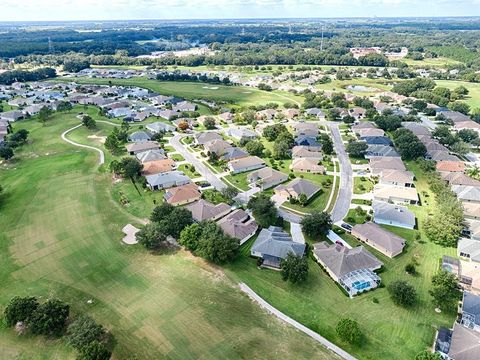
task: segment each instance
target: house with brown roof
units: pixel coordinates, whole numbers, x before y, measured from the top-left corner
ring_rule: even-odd
[[[292,149],[292,157],[293,159],[300,158],[313,158],[318,159],[318,161],[322,160],[323,156],[322,152],[315,148],[310,148],[309,146],[305,146],[299,145],[301,146],[294,146]]]
[[[144,176],[150,175],[172,171],[175,169],[175,162],[171,159],[166,158],[168,159],[157,160],[144,162],[143,164],[143,168],[142,173]]]
[[[218,221],[217,223],[224,232],[226,234],[240,241],[240,246],[244,243],[254,235],[258,229],[258,225],[253,217],[252,217],[242,209],[237,209],[232,212]]]
[[[203,199],[197,201],[186,206],[186,207],[192,214],[193,219],[198,222],[210,220],[215,221],[226,215],[231,211],[231,207],[227,204],[223,203],[220,203],[216,205],[209,202]]]
[[[214,153],[219,156],[221,156],[227,152],[228,150],[232,148],[232,145],[224,140],[218,139],[219,140],[214,140],[207,142],[203,144],[204,150],[208,152],[209,153]]]
[[[465,166],[464,162],[460,161],[438,161],[436,165],[436,170],[440,172],[464,172],[465,168]]]
[[[319,133],[319,129],[317,124],[310,122],[297,122],[291,125],[291,126],[294,132],[295,137],[296,136],[310,136],[317,137]]]
[[[308,201],[317,193],[321,190],[321,187],[307,180],[299,178],[297,178],[286,184],[277,186],[274,190],[276,194],[284,197],[289,199],[292,198],[298,200],[301,194],[306,195]]]
[[[449,172],[445,173],[441,173],[442,178],[450,185],[458,185],[475,186],[479,187],[480,185],[480,181],[472,178],[463,173],[457,172]]]
[[[369,167],[372,175],[377,175],[381,174],[385,170],[397,170],[406,171],[406,168],[401,158],[393,157],[377,157],[369,159]]]
[[[214,140],[223,140],[222,136],[219,134],[215,132],[211,131],[212,132],[202,132],[194,134],[194,143],[197,145],[203,145]]]
[[[229,168],[233,174],[255,170],[266,166],[265,162],[260,158],[256,156],[249,156],[233,160],[228,163]]]
[[[399,205],[418,205],[419,201],[418,194],[416,188],[409,187],[391,186],[393,185],[376,184],[373,190],[373,194],[374,200],[388,202]]]
[[[150,150],[156,150],[160,149],[160,145],[158,142],[154,141],[144,141],[146,142],[128,143],[126,146],[127,151],[130,155],[134,155],[138,153]]]
[[[264,190],[268,189],[285,181],[288,180],[288,176],[282,172],[273,169],[269,167],[265,167],[258,170],[252,172],[247,175],[247,181],[253,186],[257,186]]]
[[[380,184],[397,186],[404,187],[414,187],[414,173],[410,171],[399,170],[391,169],[385,169],[380,173],[379,180]]]
[[[170,188],[165,191],[164,198],[166,202],[170,204],[175,206],[187,204],[200,199],[202,194],[198,190],[198,186],[192,182],[187,184],[176,187]]]
[[[316,174],[325,174],[326,171],[324,166],[320,165],[319,164],[319,160],[314,158],[294,158],[289,168],[293,171],[298,172],[302,172]]]
[[[380,225],[370,222],[362,224],[356,224],[351,231],[351,235],[379,251],[388,257],[392,258],[402,253],[404,247],[406,243],[404,239],[389,231],[383,228]]]

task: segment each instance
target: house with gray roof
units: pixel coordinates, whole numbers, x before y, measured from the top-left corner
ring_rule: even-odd
[[[161,122],[156,122],[146,125],[146,128],[153,133],[167,132],[171,132],[175,131],[175,127],[171,125]]]
[[[233,160],[228,163],[229,168],[233,174],[250,171],[261,168],[266,166],[265,162],[260,158],[256,156],[248,156],[243,158]]]
[[[384,264],[362,246],[355,247],[350,249],[339,244],[328,244],[324,242],[313,244],[313,255],[319,264],[325,269],[332,279],[338,283],[346,290],[350,297],[352,297],[366,291],[374,289],[380,284],[380,278],[374,271],[380,269]]]
[[[463,294],[463,298],[461,308],[461,318],[460,323],[464,326],[475,331],[480,333],[480,296],[474,294],[466,291]]]
[[[292,237],[288,234],[280,227],[271,226],[267,229],[262,229],[254,243],[251,249],[251,256],[264,259],[262,266],[280,269],[281,260],[286,258],[289,253],[292,253],[296,255],[303,256],[305,251],[305,244],[297,243],[293,241]]]
[[[258,224],[256,223],[255,219],[242,209],[237,209],[232,212],[218,221],[217,223],[224,232],[226,234],[234,238],[239,240],[241,246],[243,244],[255,234],[258,228]]]
[[[175,170],[174,171],[170,171],[147,176],[146,175],[147,185],[151,190],[157,190],[170,188],[172,187],[185,185],[191,182],[190,178],[180,171]]]
[[[17,110],[11,110],[13,111],[9,111],[1,113],[0,114],[0,119],[6,120],[10,122],[14,122],[25,118],[25,114],[21,111]]]
[[[379,145],[368,145],[368,147],[364,155],[365,158],[368,159],[375,157],[400,157],[399,153],[392,147],[391,146]]]
[[[414,134],[418,136],[419,135],[427,135],[427,136],[431,135],[431,133],[429,129],[420,123],[412,122],[402,122],[401,125],[405,128],[409,130]]]
[[[374,217],[374,222],[378,224],[382,224],[405,228],[410,229],[414,229],[416,224],[415,214],[403,206],[392,204],[380,201],[374,201],[372,205]]]
[[[456,360],[479,360],[478,354],[480,353],[480,333],[471,329],[465,327],[455,322],[454,324],[449,346],[448,348],[447,359]]]
[[[223,140],[222,136],[216,132],[202,132],[194,134],[194,143],[197,145],[204,145],[204,144],[214,140]]]
[[[163,149],[159,149],[155,150],[149,150],[137,153],[136,158],[142,163],[153,161],[162,160],[166,159],[165,153]]]
[[[472,186],[458,185],[454,185],[452,186],[451,187],[452,191],[456,194],[458,199],[463,202],[465,202],[480,203],[480,187]]]
[[[248,140],[252,140],[258,137],[257,133],[251,130],[245,128],[241,128],[237,127],[239,128],[230,128],[226,130],[226,134],[231,137],[237,140],[248,139]]]
[[[312,149],[307,146],[294,146],[292,149],[292,157],[293,159],[298,158],[314,158],[319,160],[317,161],[322,161],[323,155],[321,151],[317,149]]]
[[[142,142],[146,142],[151,140],[151,135],[148,133],[144,131],[136,131],[128,136],[128,140],[131,142],[136,142],[134,143]]]
[[[457,255],[464,258],[469,259],[476,262],[480,262],[480,241],[461,237],[457,244]]]
[[[394,144],[393,143],[390,138],[389,138],[385,136],[367,136],[359,138],[364,141],[369,145],[378,145],[391,146]]]
[[[391,258],[401,254],[406,243],[404,239],[374,223],[370,222],[362,224],[356,224],[351,231],[351,235],[379,251]]]
[[[229,147],[231,148],[227,148],[225,152],[221,155],[221,158],[226,161],[229,161],[249,156],[247,152],[240,148],[236,147]]]
[[[193,219],[197,222],[206,221],[210,220],[214,221],[226,215],[231,211],[231,207],[224,203],[220,203],[216,205],[209,202],[203,199],[197,201],[186,206],[186,207],[192,214]]]
[[[295,135],[298,136],[305,136],[314,137],[316,138],[319,134],[319,129],[317,124],[312,122],[297,122],[291,125]]]
[[[269,167],[265,167],[254,171],[247,175],[247,181],[253,186],[257,186],[264,190],[268,189],[285,181],[288,180],[288,176],[282,172],[276,170]]]
[[[276,192],[274,193],[289,199],[292,198],[298,200],[301,194],[306,195],[308,201],[316,194],[321,190],[321,187],[308,180],[300,178],[296,178],[287,184],[278,186],[273,190]]]
[[[480,221],[467,218],[466,218],[464,224],[465,222],[465,227],[462,231],[462,235],[463,234],[471,239],[480,241]]]
[[[378,175],[384,170],[388,169],[401,170],[405,171],[406,168],[401,158],[395,157],[375,157],[370,159],[369,160],[369,166],[370,170],[373,175]]]
[[[480,187],[480,181],[472,178],[463,173],[452,172],[448,172],[446,173],[441,173],[442,178],[450,185],[460,185],[473,186]]]
[[[156,150],[160,149],[160,145],[158,142],[154,141],[146,141],[142,142],[138,142],[126,144],[126,148],[128,153],[131,155],[135,155],[138,153],[150,150]]]
[[[379,178],[379,182],[380,184],[396,186],[405,187],[414,187],[414,173],[410,171],[399,170],[391,169],[385,169],[380,173]]]

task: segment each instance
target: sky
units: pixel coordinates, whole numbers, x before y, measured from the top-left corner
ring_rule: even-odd
[[[297,0],[107,0],[0,0],[0,21],[44,21],[67,20],[123,20],[146,19],[210,19],[233,18],[291,18],[334,17],[389,17],[480,16],[480,0]]]

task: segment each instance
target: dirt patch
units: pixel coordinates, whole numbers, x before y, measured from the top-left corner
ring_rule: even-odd
[[[104,144],[106,140],[106,136],[104,136],[90,135],[86,137],[89,139],[97,140],[101,143]]]

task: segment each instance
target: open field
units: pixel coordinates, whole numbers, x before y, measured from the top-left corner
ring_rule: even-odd
[[[436,58],[426,58],[422,60],[415,60],[407,58],[402,59],[401,61],[407,64],[408,66],[424,68],[425,67],[444,67],[452,65],[458,65],[462,63],[456,60],[444,57],[438,57]]]
[[[464,86],[469,90],[469,94],[463,101],[469,104],[473,108],[480,107],[480,83],[473,83],[462,81],[440,80],[435,80],[438,86],[444,87],[448,88],[452,90],[460,86]]]
[[[224,102],[241,106],[258,105],[271,102],[281,104],[288,102],[301,102],[301,97],[285,92],[277,91],[267,92],[255,88],[239,86],[229,86],[214,84],[210,84],[195,82],[185,82],[163,81],[151,80],[144,78],[120,79],[77,78],[65,78],[65,80],[88,84],[103,84],[108,85],[110,82],[115,85],[136,86],[146,88],[163,95],[170,95],[192,100],[201,99]]]
[[[121,228],[127,223],[138,224],[138,219],[121,207],[111,196],[112,181],[109,174],[97,171],[98,155],[94,152],[74,147],[60,140],[60,133],[78,123],[74,112],[56,115],[44,127],[33,119],[14,125],[31,131],[31,141],[18,154],[18,159],[0,169],[0,176],[5,192],[1,199],[0,238],[1,283],[0,308],[14,295],[57,296],[71,303],[73,313],[87,312],[112,331],[118,341],[114,355],[116,359],[138,359],[255,358],[311,358],[330,359],[334,357],[317,343],[266,314],[241,293],[222,271],[182,251],[153,255],[138,246],[128,247],[121,243]],[[19,339],[11,335],[11,330],[1,329],[0,333],[9,333],[0,342],[0,359],[72,359],[76,355],[62,342],[45,341],[41,338]],[[90,298],[94,304],[86,304]],[[42,353],[34,352],[41,347]]]

